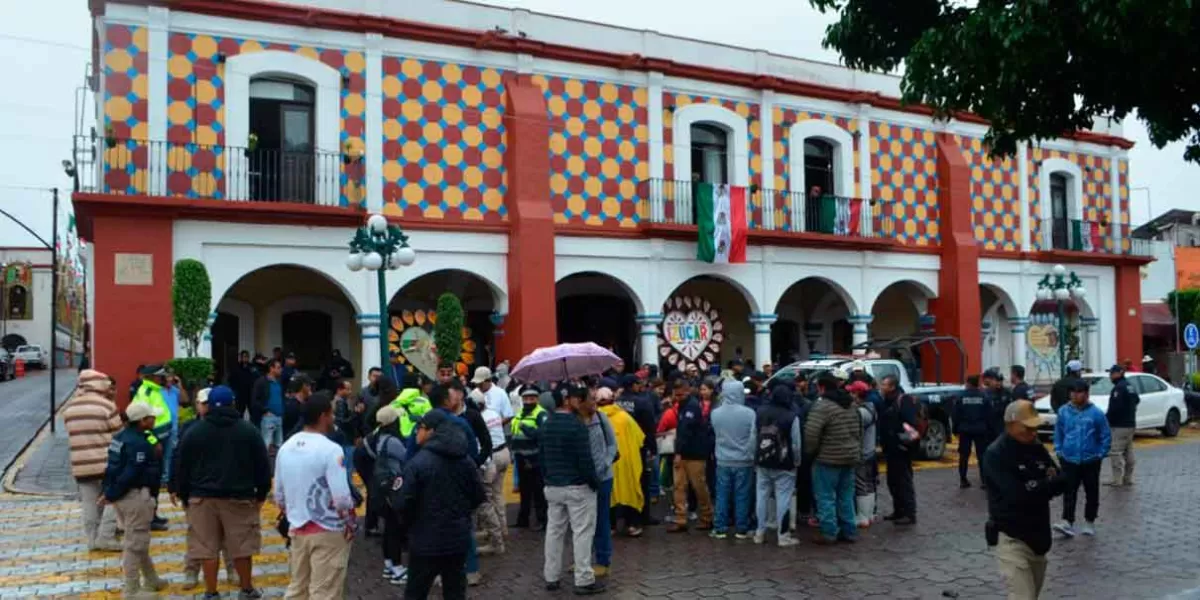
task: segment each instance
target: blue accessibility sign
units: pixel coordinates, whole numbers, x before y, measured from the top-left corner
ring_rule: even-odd
[[[1184,341],[1188,349],[1195,349],[1200,343],[1200,330],[1195,323],[1188,323],[1184,329],[1183,334]]]

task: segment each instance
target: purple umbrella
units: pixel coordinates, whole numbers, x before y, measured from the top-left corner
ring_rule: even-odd
[[[610,351],[592,342],[583,343],[566,343],[550,347],[538,348],[521,360],[510,374],[512,378],[522,381],[557,381],[589,375],[599,374],[621,361],[619,357]]]

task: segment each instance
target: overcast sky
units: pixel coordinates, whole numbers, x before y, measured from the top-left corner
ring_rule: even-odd
[[[49,192],[14,187],[61,188],[65,200],[72,184],[62,171],[61,161],[71,155],[75,89],[82,84],[85,65],[89,59],[90,23],[86,0],[42,0],[36,3],[0,1],[0,81],[6,82],[0,98],[0,208],[18,217],[49,239],[51,215]],[[578,2],[567,0],[488,0],[492,3],[636,28],[648,29],[836,63],[837,56],[821,48],[820,39],[831,18],[813,11],[805,0],[742,0],[732,5],[726,0],[604,0],[600,2]],[[1138,143],[1131,153],[1132,188],[1151,187],[1154,214],[1173,208],[1200,210],[1200,167],[1182,161],[1183,144],[1174,144],[1160,150],[1151,147],[1143,125],[1131,119],[1126,124],[1126,135]],[[0,246],[25,246],[37,243],[0,216]],[[1149,217],[1148,192],[1136,188],[1132,193],[1133,224],[1140,224]]]

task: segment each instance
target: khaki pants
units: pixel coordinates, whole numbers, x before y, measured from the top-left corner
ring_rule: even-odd
[[[1005,534],[1000,532],[998,544],[994,551],[1001,572],[1007,583],[1009,600],[1034,600],[1038,598],[1043,585],[1047,564],[1046,556],[1037,556],[1028,545]]]
[[[122,543],[122,567],[127,581],[136,581],[140,572],[148,581],[156,579],[149,551],[151,536],[151,521],[154,515],[155,505],[148,488],[143,487],[132,489],[112,505],[126,526]]]
[[[343,598],[351,543],[345,539],[343,532],[339,531],[296,535],[292,535],[289,562],[290,582],[284,598],[291,599],[324,600],[339,600]]]
[[[1111,459],[1112,481],[1114,485],[1128,485],[1133,483],[1133,474],[1135,463],[1133,451],[1134,428],[1113,428],[1111,431],[1112,439],[1109,457]]]
[[[700,527],[712,527],[714,515],[712,502],[706,480],[706,462],[702,460],[675,460],[673,473],[674,481],[674,512],[675,520],[678,525],[686,525],[688,516],[687,503],[687,495],[689,484],[696,497]]]
[[[117,544],[116,534],[117,524],[115,507],[107,504],[101,507],[96,504],[102,493],[102,479],[97,479],[76,482],[79,489],[82,512],[82,523],[85,542],[89,550],[97,549],[101,544],[112,545]]]
[[[485,543],[497,550],[504,550],[504,537],[507,532],[506,503],[504,489],[505,474],[512,464],[508,448],[492,453],[491,462],[483,474],[483,478],[486,495],[486,500],[477,510],[480,531],[485,535]]]
[[[558,582],[562,569],[562,556],[568,525],[573,535],[572,545],[574,564],[574,582],[576,586],[586,586],[595,582],[595,575],[591,563],[593,540],[595,533],[597,510],[596,492],[586,485],[545,487],[545,494],[548,505],[547,525],[544,544],[544,577],[546,582]]]

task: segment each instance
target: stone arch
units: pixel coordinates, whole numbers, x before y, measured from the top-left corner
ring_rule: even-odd
[[[667,295],[663,297],[656,303],[649,305],[650,310],[658,311],[668,299],[674,296],[679,288],[690,281],[700,278],[708,278],[722,282],[737,290],[748,305],[750,314],[756,315],[761,313],[761,304],[756,296],[745,284],[730,276],[722,273],[704,272],[696,272],[678,278],[678,280],[665,282],[661,289],[667,289],[671,290]]]
[[[864,300],[860,307],[873,309],[875,305],[883,293],[894,286],[901,285],[908,286],[908,290],[912,293],[910,297],[916,305],[918,310],[923,314],[928,311],[928,300],[937,297],[936,284],[937,272],[931,272],[921,279],[915,279],[911,277],[899,277],[892,279],[883,279],[871,282],[874,285],[868,285],[865,291]]]
[[[646,318],[643,312],[644,308],[636,292],[625,281],[611,274],[594,270],[581,270],[558,278],[555,284],[557,336],[558,342],[594,342],[610,348],[628,364],[634,364],[639,353],[638,318]],[[640,354],[647,354],[644,348]]]
[[[871,300],[870,313],[873,317],[870,324],[871,338],[891,338],[907,336],[918,333],[920,317],[928,313],[928,303],[935,295],[931,288],[923,283],[912,279],[901,279],[890,283],[881,289]]]
[[[263,271],[276,267],[287,267],[301,269],[317,274],[338,288],[356,313],[362,312],[362,306],[357,296],[351,292],[344,281],[323,268],[295,263],[265,263],[263,264],[252,264],[235,271],[236,275],[231,277],[232,273],[220,273],[220,280],[217,274],[220,269],[213,269],[210,265],[210,274],[212,278],[213,298],[218,299],[218,305],[238,283],[258,272]],[[245,255],[251,257],[260,254],[267,258],[268,252],[260,253],[250,252]],[[343,268],[346,275],[352,275],[349,271]]]
[[[224,312],[238,318],[238,343],[239,351],[245,349],[253,349],[255,341],[256,321],[254,308],[248,303],[239,299],[226,297],[219,299],[216,312]]]
[[[815,353],[848,353],[853,343],[850,321],[858,312],[858,306],[850,292],[838,282],[828,277],[817,275],[808,275],[794,282],[783,291],[775,305],[776,320],[772,327],[772,358],[782,363],[810,357]]]
[[[588,276],[603,277],[612,282],[621,289],[632,302],[635,310],[637,314],[644,314],[647,308],[641,296],[636,289],[623,279],[613,274],[591,269],[581,268],[557,274],[556,281],[556,286],[561,283],[573,277],[584,276]],[[662,306],[652,306],[651,310],[656,311]]]
[[[1020,316],[1022,312],[1017,309],[1017,305],[1008,292],[998,285],[980,282],[980,287],[987,290],[995,296],[995,300],[991,305],[985,306],[981,306],[981,314],[986,315],[998,307],[1002,308],[1009,318],[1016,318]]]
[[[455,368],[464,375],[478,366],[494,366],[496,338],[502,334],[507,308],[506,296],[502,288],[484,272],[433,264],[418,270],[409,268],[401,269],[400,273],[411,276],[395,285],[384,309],[389,315],[389,330],[382,332],[382,341],[399,364],[404,364],[432,377],[436,367],[436,356],[431,355],[421,340],[426,337],[423,333],[409,334],[410,329],[423,329],[431,336],[433,323],[421,313],[436,310],[439,297],[448,292],[454,294],[462,304],[465,327],[470,337],[464,337],[460,357]]]
[[[789,134],[789,186],[791,190],[806,194],[804,142],[809,138],[818,138],[829,143],[833,147],[835,166],[835,189],[832,193],[842,196],[853,196],[855,181],[854,140],[850,132],[833,123],[818,119],[808,119],[792,125]]]
[[[726,131],[729,137],[728,162],[729,184],[736,186],[750,186],[749,158],[750,154],[747,119],[720,105],[704,103],[698,103],[676,108],[673,115],[673,155],[675,178],[681,180],[689,180],[692,171],[691,158],[691,128],[692,124],[707,123],[715,125]]]
[[[443,273],[457,277],[475,278],[487,285],[492,295],[493,310],[500,315],[506,315],[508,311],[508,296],[505,284],[506,274],[502,272],[494,272],[482,263],[477,265],[463,264],[464,256],[450,257],[435,257],[427,253],[421,255],[414,265],[395,271],[389,272],[387,296],[389,303],[409,285],[422,278]]]

